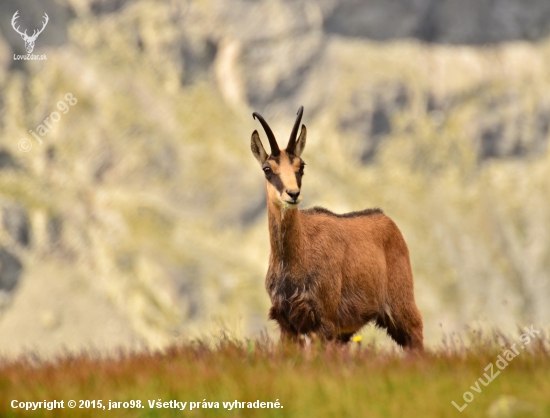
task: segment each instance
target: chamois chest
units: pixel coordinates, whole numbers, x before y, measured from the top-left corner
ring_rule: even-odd
[[[270,270],[266,280],[266,287],[271,299],[272,305],[269,315],[270,318],[278,322],[280,326],[292,332],[303,334],[316,331],[320,327],[319,317],[319,308],[314,290],[315,277],[309,276],[300,278],[292,276],[285,272],[277,273]]]

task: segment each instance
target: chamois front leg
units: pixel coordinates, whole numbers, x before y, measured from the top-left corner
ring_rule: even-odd
[[[318,333],[319,335],[325,343],[332,343],[336,341],[337,334],[336,329],[336,328],[332,322],[326,321],[321,321],[321,322]]]
[[[304,336],[292,331],[285,330],[281,327],[280,326],[281,337],[280,335],[280,340],[283,345],[292,345],[296,344],[302,347],[303,347],[305,343],[305,339]]]
[[[308,332],[308,336],[312,343],[313,344],[319,343],[323,345],[329,345],[338,342],[336,333],[336,329],[332,323],[328,322],[321,322],[321,324],[313,331]]]
[[[285,345],[292,344],[298,344],[302,346],[304,345],[304,340],[302,336],[294,329],[286,317],[280,313],[275,307],[271,307],[269,314],[269,319],[275,320],[278,323],[280,331],[280,339],[281,343]]]

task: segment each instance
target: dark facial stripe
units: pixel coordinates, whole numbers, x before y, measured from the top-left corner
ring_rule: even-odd
[[[271,173],[270,175],[266,177],[269,183],[273,185],[275,187],[278,192],[282,194],[284,190],[284,185],[279,175],[274,173]]]
[[[291,156],[291,165],[295,158],[298,158],[300,161],[301,167],[298,172],[295,172],[296,179],[298,187],[298,188],[302,189],[301,188],[303,173],[303,164],[304,166],[303,160],[302,160],[298,157],[293,156],[292,158]]]
[[[301,185],[302,179],[303,174],[299,172],[295,172],[296,179],[298,188],[301,189]]]

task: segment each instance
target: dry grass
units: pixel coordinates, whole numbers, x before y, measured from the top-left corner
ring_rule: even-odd
[[[393,350],[379,350],[372,346],[362,347],[356,343],[346,348],[309,346],[304,350],[276,345],[269,338],[241,341],[225,337],[212,344],[198,342],[172,346],[163,352],[122,355],[115,359],[96,359],[89,355],[61,357],[53,362],[40,362],[29,357],[0,365],[0,415],[10,417],[24,414],[10,408],[10,401],[71,400],[102,400],[108,409],[109,401],[140,400],[146,408],[108,411],[89,409],[59,409],[54,411],[38,410],[27,414],[31,416],[176,416],[182,412],[171,409],[150,409],[147,401],[156,401],[219,402],[220,409],[196,409],[182,413],[197,416],[361,417],[455,417],[458,413],[451,401],[463,406],[462,395],[468,390],[476,396],[464,412],[465,416],[514,417],[546,417],[550,412],[550,401],[547,395],[550,391],[550,342],[544,333],[523,350],[487,387],[481,386],[482,393],[476,393],[470,388],[485,372],[485,367],[496,360],[518,338],[505,338],[499,331],[483,336],[478,331],[465,338],[472,341],[468,346],[449,342],[421,357],[408,358]],[[223,402],[247,401],[280,401],[284,409],[224,409]]]

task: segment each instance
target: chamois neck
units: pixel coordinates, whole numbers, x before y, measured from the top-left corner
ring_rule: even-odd
[[[297,208],[283,210],[272,203],[268,201],[268,220],[270,236],[271,252],[274,261],[279,264],[281,261],[283,265],[289,266],[299,261],[302,254],[302,226],[300,220],[300,214]]]

